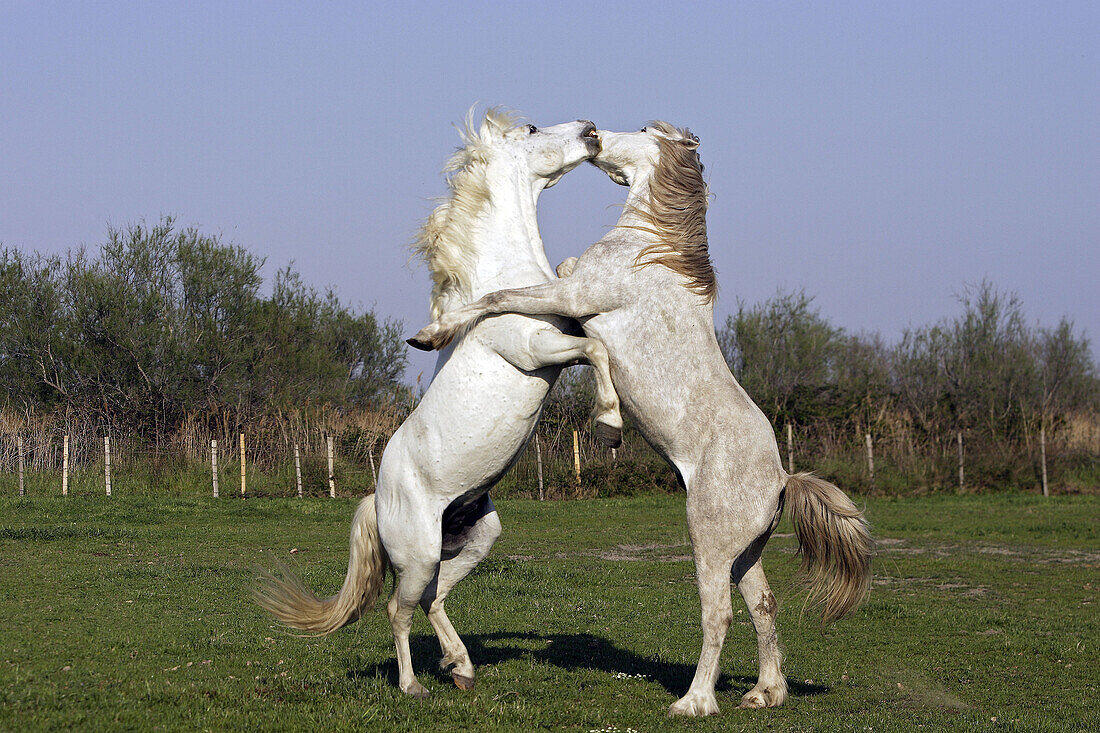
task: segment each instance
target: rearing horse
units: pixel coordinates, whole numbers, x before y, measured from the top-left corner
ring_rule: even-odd
[[[325,635],[353,621],[372,608],[379,595],[389,563],[396,570],[399,582],[387,606],[395,640],[401,690],[417,697],[429,695],[413,674],[408,633],[417,604],[423,607],[437,635],[456,684],[466,690],[474,685],[474,668],[467,651],[443,609],[447,592],[486,556],[502,528],[488,491],[511,467],[533,433],[548,392],[564,366],[580,362],[593,364],[597,379],[597,423],[599,435],[616,445],[622,426],[604,347],[597,341],[567,334],[578,326],[559,316],[509,316],[476,328],[463,341],[440,355],[434,377],[422,400],[389,440],[381,459],[376,494],[362,499],[352,524],[348,574],[338,595],[321,600],[291,574],[281,580],[269,575],[256,599],[284,624]],[[468,117],[462,146],[446,166],[450,194],[433,212],[421,230],[415,249],[427,261],[433,280],[431,315],[438,318],[490,291],[554,280],[538,230],[535,205],[541,192],[601,149],[594,124],[585,120],[543,128],[518,124],[508,115],[489,109],[478,130]]]
[[[707,192],[693,134],[658,122],[635,133],[599,132],[604,149],[593,161],[616,182],[630,187],[626,204],[616,227],[580,257],[569,277],[541,285],[492,293],[469,306],[447,313],[409,340],[414,346],[441,348],[475,322],[479,328],[496,320],[484,316],[503,313],[560,314],[580,320],[587,335],[605,344],[611,360],[611,374],[623,407],[651,445],[671,463],[687,493],[687,514],[702,610],[703,645],[696,672],[688,693],[670,707],[670,714],[707,715],[719,712],[714,692],[722,644],[732,620],[730,581],[735,580],[757,632],[760,672],[757,684],[742,697],[742,707],[779,706],[788,696],[775,625],[777,606],[762,569],[760,556],[786,505],[793,521],[810,587],[810,600],[821,604],[824,623],[853,610],[865,595],[869,582],[872,541],[862,514],[837,487],[812,475],[784,473],[771,423],[732,376],[716,340],[712,314],[717,285],[709,257],[706,226]]]

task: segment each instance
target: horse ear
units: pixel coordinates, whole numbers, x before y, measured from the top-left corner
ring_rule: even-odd
[[[696,150],[700,144],[699,138],[689,132],[686,137],[680,138],[680,143],[685,146],[689,150]]]
[[[510,122],[502,111],[498,108],[494,107],[487,112],[483,123],[481,127],[480,134],[483,139],[503,137],[504,133],[510,128]]]
[[[482,141],[486,142],[490,141],[493,137],[499,136],[499,129],[494,121],[491,117],[486,117],[479,129],[479,137]]]

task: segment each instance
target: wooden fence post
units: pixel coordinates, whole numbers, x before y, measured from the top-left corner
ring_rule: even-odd
[[[63,439],[63,455],[62,478],[62,492],[63,496],[68,496],[68,477],[69,455],[69,435],[66,434]]]
[[[964,489],[964,456],[963,435],[961,429],[957,431],[957,449],[958,471],[958,484],[959,492],[962,493]]]
[[[25,495],[24,477],[24,464],[23,441],[22,436],[17,436],[18,470],[18,495],[22,497]]]
[[[303,498],[303,490],[300,465],[300,451],[299,446],[296,442],[294,446],[295,474],[296,478],[297,493],[299,498]]]
[[[327,438],[328,466],[329,487],[330,493],[330,498],[335,498],[334,460],[334,455],[333,438],[330,434]]]
[[[245,433],[239,433],[240,451],[240,475],[241,485],[240,492],[242,498],[245,497],[246,491],[246,463],[245,440]]]
[[[1046,449],[1046,444],[1045,423],[1041,417],[1040,438],[1041,462],[1042,496],[1049,497]]]
[[[219,481],[217,459],[217,440],[211,440],[211,458],[212,478],[213,498],[219,498]]]
[[[544,490],[543,469],[540,440],[536,431],[535,440],[537,469],[538,485],[538,495],[540,502],[545,500]]]
[[[870,433],[865,433],[865,439],[866,451],[871,488],[874,492],[875,484],[875,479],[874,462],[872,437]]]
[[[105,466],[105,486],[106,496],[110,497],[112,495],[111,474],[111,464],[110,441],[109,436],[104,436]]]
[[[373,457],[373,453],[372,448],[368,448],[368,456],[372,473],[372,477],[374,484],[374,488],[377,488],[378,479],[375,464]]]
[[[574,458],[575,480],[578,485],[581,483],[580,461],[579,440],[578,432],[575,428],[573,431],[573,448]]]
[[[787,421],[786,426],[787,445],[788,455],[788,474],[794,474],[793,459],[793,431],[791,423]]]

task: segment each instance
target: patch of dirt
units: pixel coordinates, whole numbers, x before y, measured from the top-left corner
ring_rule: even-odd
[[[595,551],[585,554],[590,554],[605,560],[614,561],[636,561],[675,562],[692,561],[691,554],[670,553],[666,550],[683,548],[688,546],[681,544],[670,544],[650,543],[641,545],[627,544],[621,544],[610,550]]]
[[[894,538],[880,538],[875,541],[879,552],[908,556],[925,555],[940,558],[962,553],[973,553],[1001,557],[1011,561],[1048,564],[1072,564],[1084,567],[1100,567],[1100,552],[1096,552],[1068,549],[1057,549],[1032,546],[941,544],[927,544],[920,546],[906,546],[907,540]]]
[[[602,550],[589,550],[573,552],[558,552],[553,554],[556,559],[566,559],[574,557],[595,557],[603,560],[633,562],[678,562],[691,561],[693,557],[689,554],[666,552],[670,550],[691,547],[684,544],[671,544],[650,543],[646,544],[620,544],[610,549]]]
[[[980,597],[988,593],[990,589],[983,586],[973,586],[967,583],[956,580],[944,583],[941,579],[929,577],[903,577],[875,576],[872,580],[872,584],[878,586],[891,586],[900,590],[917,586],[930,587],[940,591],[950,592],[961,597]]]

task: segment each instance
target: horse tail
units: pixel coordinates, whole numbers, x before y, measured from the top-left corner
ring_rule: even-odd
[[[318,635],[327,635],[355,621],[373,608],[383,588],[385,577],[390,568],[388,558],[379,537],[374,494],[360,502],[352,523],[348,571],[341,590],[334,596],[322,599],[313,593],[296,574],[282,564],[281,568],[282,579],[262,570],[261,587],[252,593],[259,604],[286,625]]]
[[[844,616],[859,605],[869,590],[873,544],[868,525],[862,513],[838,487],[810,473],[799,473],[788,476],[786,486],[787,513],[794,525],[805,583],[809,591],[807,605],[819,607],[822,615],[822,624],[826,625]]]

